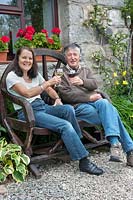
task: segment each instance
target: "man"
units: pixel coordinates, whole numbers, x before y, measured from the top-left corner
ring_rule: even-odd
[[[106,139],[110,142],[111,146],[110,151],[111,149],[110,161],[122,162],[120,155],[121,149],[121,145],[127,156],[127,165],[133,167],[133,142],[125,128],[115,107],[106,99],[104,99],[100,93],[96,92],[97,87],[98,88],[96,79],[93,77],[91,72],[89,68],[81,67],[80,64],[80,57],[81,51],[80,46],[73,42],[64,48],[64,52],[67,64],[64,68],[64,75],[62,76],[61,87],[58,88],[60,96],[64,103],[70,104],[74,106],[77,119],[79,119],[97,125],[101,124],[104,128],[105,134]]]

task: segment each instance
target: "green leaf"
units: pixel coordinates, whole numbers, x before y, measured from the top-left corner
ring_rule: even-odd
[[[16,165],[16,170],[20,172],[22,175],[23,173],[24,178],[25,177],[27,173],[27,169],[25,165],[22,163],[20,163],[17,167]]]
[[[7,175],[2,171],[0,171],[0,182],[4,182],[6,179]]]
[[[0,141],[0,149],[7,145],[6,139],[5,138],[1,138]]]
[[[14,154],[11,154],[11,159],[14,160],[14,161],[17,167],[20,163],[20,155],[15,154],[17,153],[12,153]]]
[[[28,165],[30,163],[30,159],[27,155],[23,154],[21,154],[20,158],[25,165]]]
[[[6,133],[7,132],[5,128],[0,125],[0,131],[2,131]]]
[[[3,182],[6,178],[7,176],[11,174],[15,181],[19,182],[23,181],[25,177],[28,173],[27,166],[25,165],[28,165],[30,161],[29,157],[22,153],[22,147],[16,144],[8,144],[5,139],[6,138],[1,138],[0,141],[0,171],[1,169],[0,176],[0,181]]]
[[[23,182],[24,180],[24,178],[22,174],[18,171],[14,171],[12,175],[13,179],[17,182]]]
[[[22,149],[21,146],[20,146],[16,144],[9,144],[6,146],[6,150],[11,153],[12,151],[12,153],[17,151],[20,152],[21,152]]]
[[[5,165],[3,168],[3,171],[8,175],[13,173],[14,171],[14,169],[13,164],[11,160],[8,160],[6,165],[5,163]]]

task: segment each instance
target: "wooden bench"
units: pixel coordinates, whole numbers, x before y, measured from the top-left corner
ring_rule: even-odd
[[[24,152],[29,156],[31,161],[29,167],[30,169],[36,177],[40,177],[40,173],[36,165],[37,163],[41,163],[49,159],[56,158],[62,158],[66,155],[68,156],[64,147],[62,140],[56,136],[53,132],[45,128],[40,128],[35,126],[35,120],[32,108],[29,102],[19,97],[12,95],[7,91],[6,84],[6,80],[7,74],[14,68],[11,62],[5,70],[2,76],[1,81],[1,100],[2,108],[1,106],[2,111],[1,116],[2,114],[2,120],[3,124],[7,130],[11,141],[16,144],[22,146]],[[51,65],[53,68],[53,70],[60,67],[62,63],[64,66],[66,63],[63,54],[55,52],[54,50],[42,49],[36,49],[34,54],[42,56],[42,60],[39,66],[42,67],[42,72],[43,76],[47,81],[49,76],[49,72],[48,65]],[[103,132],[99,131],[98,130],[99,140],[91,134],[85,130],[85,127],[94,127],[96,132],[98,128],[91,124],[80,121],[79,123],[84,137],[87,141],[85,144],[86,148],[94,148],[108,143],[104,138]],[[17,119],[16,114],[13,110],[8,110],[7,100],[8,98],[8,104],[13,102],[17,104],[22,106],[24,112],[26,117],[26,121],[22,121]],[[50,56],[54,58],[54,62],[49,63],[47,60],[47,56]],[[41,144],[36,142],[42,137],[46,140]],[[54,142],[53,138],[54,136]]]

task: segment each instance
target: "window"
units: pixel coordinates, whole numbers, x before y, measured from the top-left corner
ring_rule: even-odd
[[[3,0],[0,0],[0,4],[6,5],[17,6],[17,0],[11,1],[13,0],[8,1],[10,0],[4,0],[4,3]]]
[[[12,44],[10,44],[10,48],[9,50],[11,54],[15,52],[13,46],[14,42],[16,39],[16,35],[17,31],[19,28],[23,28],[27,25],[33,25],[36,31],[41,31],[41,29],[45,28],[50,32],[53,27],[58,26],[58,15],[57,4],[57,0],[4,0],[0,0],[0,35],[10,35]]]
[[[0,0],[0,36],[3,35],[8,35],[11,39],[11,41],[9,47],[9,53],[8,58],[9,56],[12,60],[12,56],[14,52],[13,47],[13,42],[15,39],[16,33],[18,29],[19,28],[23,26],[24,24],[23,17],[24,19],[22,5],[22,0]]]
[[[57,6],[57,1],[55,0],[24,0],[24,6],[25,24],[27,25],[31,25],[35,27],[36,31],[40,31],[41,29],[45,28],[50,32],[53,27],[58,26],[58,22],[57,15],[58,17]],[[32,7],[31,5],[32,2]]]
[[[15,12],[16,13],[20,11],[22,11],[22,0],[3,0],[5,1],[1,0],[0,1],[0,13],[10,13]]]

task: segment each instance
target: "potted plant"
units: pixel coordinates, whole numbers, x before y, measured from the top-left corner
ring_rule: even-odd
[[[7,60],[8,46],[9,41],[10,43],[10,38],[7,36],[1,36],[0,39],[0,61],[6,61]]]
[[[54,49],[56,50],[61,48],[61,43],[59,35],[61,31],[58,27],[53,28],[51,31],[52,34],[49,37],[48,31],[46,29],[42,29],[40,32],[36,32],[33,26],[27,26],[27,27],[23,29],[19,29],[16,35],[17,39],[14,45],[15,49],[17,49],[23,46],[26,46],[34,48],[45,48]]]
[[[0,183],[5,181],[7,177],[11,177],[10,176],[17,182],[21,182],[24,181],[27,174],[28,173],[27,166],[30,162],[30,160],[28,156],[23,153],[22,154],[22,150],[21,146],[20,146],[16,144],[7,143],[6,139],[5,138],[1,138],[0,141]]]

